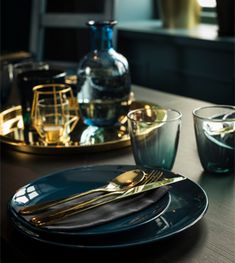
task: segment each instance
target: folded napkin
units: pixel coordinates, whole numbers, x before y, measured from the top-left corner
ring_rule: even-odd
[[[146,208],[151,205],[156,204],[156,209],[154,206],[154,215],[162,212],[167,206],[166,201],[162,205],[159,201],[159,207],[157,202],[168,192],[169,186],[165,186],[160,188],[149,191],[145,193],[135,195],[135,196],[125,198],[116,202],[112,202],[74,215],[68,217],[53,223],[53,224],[40,227],[40,228],[48,230],[61,231],[77,231],[107,223],[114,220],[140,211]],[[47,211],[52,211],[69,205],[78,204],[78,202],[84,201],[91,197],[98,196],[94,194],[74,200],[53,207]],[[26,222],[30,223],[30,219],[32,218],[32,215],[28,216],[18,213],[21,207],[17,207],[16,211],[19,217],[23,218]],[[42,214],[36,214],[41,216]]]

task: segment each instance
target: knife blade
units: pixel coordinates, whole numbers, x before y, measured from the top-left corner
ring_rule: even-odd
[[[124,191],[119,191],[106,194],[81,203],[69,206],[64,207],[53,211],[45,213],[40,216],[34,216],[30,219],[30,223],[38,227],[40,227],[53,224],[67,217],[89,210],[97,207],[103,205],[113,202],[132,196],[152,190],[157,188],[175,183],[187,179],[183,176],[178,176],[171,178],[165,178],[162,180],[150,183],[137,186]],[[117,196],[114,198],[109,198],[112,196]]]

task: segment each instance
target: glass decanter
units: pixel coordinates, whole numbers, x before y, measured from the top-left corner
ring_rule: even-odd
[[[91,30],[92,50],[84,57],[80,61],[77,69],[78,87],[79,92],[77,96],[80,110],[80,115],[85,124],[99,127],[112,126],[118,124],[119,120],[127,114],[131,100],[131,82],[128,62],[125,57],[114,50],[112,42],[113,34],[113,27],[117,22],[113,20],[106,21],[90,21],[86,24],[89,25]]]

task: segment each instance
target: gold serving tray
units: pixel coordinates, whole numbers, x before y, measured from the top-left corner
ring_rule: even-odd
[[[130,140],[127,127],[127,117],[123,116],[120,120],[120,122],[117,126],[111,127],[101,128],[90,126],[86,126],[80,119],[70,136],[70,141],[64,144],[48,145],[41,141],[36,131],[32,130],[28,132],[24,130],[22,117],[21,106],[14,106],[6,110],[5,110],[0,113],[0,142],[17,151],[38,154],[66,154],[88,152],[97,152],[106,151],[126,147],[130,145]],[[145,107],[158,106],[152,103],[144,101],[133,101],[130,106],[130,110]],[[24,138],[27,136],[28,138],[27,143]]]

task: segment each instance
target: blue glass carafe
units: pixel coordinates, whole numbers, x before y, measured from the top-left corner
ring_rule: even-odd
[[[126,115],[130,104],[131,90],[131,81],[128,62],[126,58],[117,52],[113,47],[113,27],[117,22],[113,20],[106,21],[90,21],[86,24],[91,28],[91,51],[84,57],[80,60],[77,71],[78,85],[78,89],[79,91],[77,96],[80,110],[80,115],[85,124],[100,127],[113,126],[117,124],[122,116]]]

